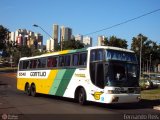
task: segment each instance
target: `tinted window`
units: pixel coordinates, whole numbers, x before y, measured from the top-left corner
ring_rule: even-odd
[[[23,61],[23,69],[28,69],[29,67],[29,61]]]
[[[80,53],[79,56],[79,65],[86,65],[87,61],[87,53]]]
[[[65,63],[64,56],[60,56],[59,59],[59,64],[57,64],[61,67],[64,66],[64,61]]]
[[[22,68],[23,70],[23,61],[20,61],[19,66],[20,71]]]
[[[91,52],[91,61],[96,61],[96,52],[97,51],[93,50]]]
[[[78,66],[78,60],[79,62],[78,58],[79,60],[79,54],[73,54],[73,60],[72,58],[73,64],[72,62],[73,66]]]
[[[134,53],[125,52],[121,51],[111,50],[106,50],[106,59],[117,60],[126,61],[133,62],[137,62],[136,58]]]
[[[36,68],[37,66],[37,60],[30,60],[30,68]]]
[[[66,55],[65,58],[65,66],[70,66],[70,62],[71,58],[70,60],[70,55]]]
[[[100,61],[104,60],[104,50],[102,49],[98,49],[96,50],[92,50],[91,53],[90,61]]]
[[[45,68],[46,66],[46,58],[42,58],[38,59],[37,65],[38,63],[38,68]]]
[[[57,67],[58,59],[58,57],[49,57],[47,63],[47,67]]]
[[[104,56],[103,58],[103,50],[97,50],[97,56],[96,60],[103,60]]]

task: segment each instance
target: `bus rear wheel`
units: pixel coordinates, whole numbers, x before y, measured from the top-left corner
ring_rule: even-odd
[[[25,88],[25,92],[29,97],[31,94],[30,87],[28,83],[26,83]]]
[[[37,93],[36,92],[36,87],[33,83],[31,86],[31,96],[36,97]]]
[[[84,89],[82,88],[81,87],[78,93],[78,100],[79,104],[84,105],[86,104],[86,94]]]

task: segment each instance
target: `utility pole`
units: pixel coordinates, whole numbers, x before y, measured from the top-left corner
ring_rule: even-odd
[[[148,59],[147,60],[147,76],[149,71]]]
[[[149,72],[151,78],[151,58],[152,54],[150,54],[150,61]]]
[[[140,35],[140,41],[141,39],[140,46],[140,79],[141,77],[141,65],[142,53],[142,35]]]

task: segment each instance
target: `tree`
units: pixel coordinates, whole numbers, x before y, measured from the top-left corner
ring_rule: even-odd
[[[4,57],[7,57],[11,55],[13,55],[13,54],[16,50],[18,46],[16,42],[14,41],[6,41],[5,46],[6,46],[5,53],[6,51],[6,56]]]
[[[63,41],[62,44],[63,47],[62,48],[63,50],[72,49],[79,49],[84,48],[84,44],[79,41],[74,40],[76,39],[70,39],[72,40]],[[58,44],[55,48],[56,52],[57,51],[61,50],[60,44]]]
[[[41,52],[37,49],[36,49],[34,45],[29,48],[31,52],[30,56],[42,55],[41,54],[43,53]]]
[[[5,50],[6,49],[6,45],[5,45],[7,38],[7,37],[9,30],[1,25],[0,26],[0,50]]]
[[[64,41],[63,44],[63,50],[68,49],[79,49],[84,47],[84,44],[79,41],[77,41],[73,39],[72,40]]]
[[[61,46],[59,42],[55,47],[54,50],[56,51],[60,51],[61,50]]]
[[[144,54],[145,50],[144,52],[145,48],[146,44],[145,46],[147,40],[149,39],[145,36],[141,34],[140,34],[138,35],[137,36],[132,38],[131,49],[131,50],[135,51],[135,53],[139,56],[140,56],[140,52],[141,42],[142,39],[142,54]]]
[[[143,66],[141,66],[144,70],[144,68],[148,62],[148,65],[154,67],[152,66],[157,66],[157,65],[160,61],[159,47],[156,42],[152,41],[153,40],[147,39],[149,38],[141,34],[140,34],[138,35],[136,36],[138,37],[133,37],[132,39],[131,50],[135,51],[135,52],[137,56],[139,61],[140,56],[140,52],[141,42],[142,39],[142,63],[141,65]]]
[[[41,52],[37,49],[36,50],[34,46],[31,46],[30,48],[26,45],[23,46],[19,46],[15,49],[13,53],[14,61],[15,63],[19,63],[18,62],[21,57],[28,57],[33,56],[40,55],[43,53]]]
[[[117,36],[112,36],[108,39],[109,38],[105,38],[104,43],[106,46],[111,46],[123,48],[127,49],[128,45],[127,46],[127,41],[123,39],[119,38],[115,37]]]

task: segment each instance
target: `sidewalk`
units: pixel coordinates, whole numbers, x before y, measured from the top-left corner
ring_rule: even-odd
[[[4,76],[12,78],[16,78],[17,74],[16,72],[6,73],[3,72],[3,74],[0,74],[0,76]]]
[[[158,110],[160,111],[160,105],[158,106],[154,106],[153,109]]]

